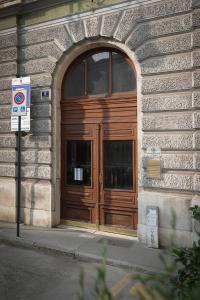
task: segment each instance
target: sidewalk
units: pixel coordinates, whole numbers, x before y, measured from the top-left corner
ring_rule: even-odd
[[[136,271],[149,272],[162,272],[162,264],[159,258],[160,250],[148,248],[138,242],[137,238],[127,237],[119,235],[100,232],[96,232],[98,231],[71,227],[61,225],[56,228],[42,228],[20,225],[20,231],[21,237],[16,239],[16,224],[4,223],[0,223],[0,243],[4,242],[31,248],[33,247],[47,249],[54,251],[58,251],[68,255],[72,255],[76,258],[89,261],[92,260],[99,261],[101,260],[103,245],[106,244],[107,254],[107,264],[129,268]]]

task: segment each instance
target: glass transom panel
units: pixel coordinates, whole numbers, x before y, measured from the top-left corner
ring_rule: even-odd
[[[76,98],[99,95],[102,94],[111,96],[112,94],[122,92],[128,92],[136,90],[136,77],[132,67],[131,67],[130,63],[125,55],[119,52],[113,50],[103,51],[99,51],[87,53],[76,61],[71,67],[68,73],[64,82],[63,91],[64,95],[64,99],[72,98]]]

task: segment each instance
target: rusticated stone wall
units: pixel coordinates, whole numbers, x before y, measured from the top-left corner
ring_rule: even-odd
[[[59,171],[52,156],[59,162],[60,155],[55,144],[55,138],[56,116],[59,112],[59,98],[46,99],[40,100],[40,91],[43,87],[52,89],[57,75],[57,69],[65,56],[75,52],[87,42],[87,50],[90,42],[94,44],[100,40],[112,42],[113,47],[119,47],[133,53],[138,72],[138,96],[139,106],[138,115],[141,122],[138,129],[139,138],[141,142],[139,153],[139,220],[138,229],[139,237],[144,243],[146,239],[146,205],[155,205],[159,207],[159,231],[161,243],[166,244],[171,231],[170,219],[172,207],[177,215],[177,223],[176,227],[177,239],[180,244],[191,244],[192,238],[192,224],[188,209],[191,204],[199,201],[200,185],[200,78],[200,1],[184,0],[170,0],[152,1],[143,2],[129,1],[124,4],[110,6],[96,11],[50,21],[32,26],[22,27],[20,35],[20,60],[21,76],[30,75],[32,88],[32,110],[31,133],[23,138],[22,169],[24,180],[23,184],[24,206],[24,220],[28,223],[49,226],[53,225],[59,220],[54,215],[60,215],[56,203],[60,201],[59,196]],[[11,78],[16,76],[16,32],[3,30],[0,34],[0,174],[0,219],[15,221],[15,167],[16,155],[15,150],[16,140],[15,135],[10,132],[10,95]],[[162,171],[161,180],[154,180],[146,178],[146,147],[161,147],[161,155]]]

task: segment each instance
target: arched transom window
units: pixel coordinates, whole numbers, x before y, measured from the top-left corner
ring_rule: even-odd
[[[104,49],[100,49],[88,52],[77,59],[71,66],[64,80],[63,91],[64,99],[75,98],[84,98],[90,96],[100,95],[101,94],[109,96],[116,93],[126,92],[130,92],[136,90],[136,78],[134,70],[129,60],[126,55],[113,49],[112,50]]]

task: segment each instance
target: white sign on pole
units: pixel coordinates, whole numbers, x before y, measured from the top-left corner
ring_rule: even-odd
[[[26,116],[22,116],[21,119],[21,130],[24,131],[30,131],[30,109],[28,106],[27,110],[27,114]],[[18,131],[18,116],[11,116],[11,131]]]
[[[159,247],[158,232],[158,207],[148,206],[147,207],[146,215],[147,233],[147,243],[148,247],[154,248],[158,248]]]
[[[12,79],[12,99],[11,120],[11,131],[18,131],[18,116],[21,116],[21,130],[24,131],[30,131],[30,77],[23,77],[21,78],[16,78]]]

